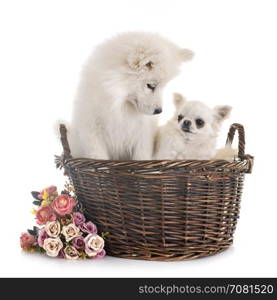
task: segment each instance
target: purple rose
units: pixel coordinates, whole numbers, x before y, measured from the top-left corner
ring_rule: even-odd
[[[81,225],[81,227],[80,227],[83,232],[91,234],[97,234],[97,228],[95,224],[90,221],[88,222],[87,222]]]
[[[97,254],[95,257],[95,258],[99,259],[103,258],[106,254],[106,252],[103,248],[102,251],[98,253]]]
[[[59,252],[58,256],[56,257],[61,258],[65,258],[64,248],[63,250],[62,248]]]
[[[39,232],[38,241],[39,246],[42,248],[43,248],[44,240],[48,238],[49,238],[49,237],[45,229],[41,229]]]
[[[76,226],[80,226],[80,225],[84,224],[84,223],[86,220],[83,214],[79,212],[74,212],[73,215],[74,223]]]
[[[77,236],[79,237],[75,237],[72,241],[73,248],[74,246],[77,249],[83,249],[85,248],[85,244],[84,239],[82,236]]]

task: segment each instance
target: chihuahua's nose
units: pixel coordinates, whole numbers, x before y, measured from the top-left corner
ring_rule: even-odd
[[[183,123],[182,127],[186,129],[189,129],[191,126],[191,121],[189,120],[185,120]]]
[[[154,115],[159,114],[162,112],[162,108],[156,108],[153,113]]]

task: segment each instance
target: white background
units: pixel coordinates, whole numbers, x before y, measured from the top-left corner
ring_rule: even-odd
[[[0,1],[0,44],[1,157],[0,264],[0,276],[38,276],[151,277],[277,276],[277,237],[276,156],[277,46],[276,42],[277,16],[276,1],[233,0],[229,1],[142,0],[56,1],[17,1]],[[93,47],[106,38],[119,32],[138,30],[159,32],[182,46],[192,49],[196,54],[193,61],[184,65],[180,76],[168,85],[163,98],[169,103],[173,91],[183,92],[189,99],[201,100],[210,105],[227,104],[234,106],[232,117],[224,126],[220,140],[221,145],[225,139],[227,128],[232,122],[239,122],[245,125],[247,146],[246,151],[256,157],[253,174],[246,176],[245,188],[242,200],[241,217],[236,231],[234,244],[227,252],[211,257],[190,261],[165,263],[119,259],[110,257],[96,261],[80,261],[74,262],[49,258],[38,254],[23,254],[19,246],[19,234],[36,223],[29,212],[32,208],[30,190],[37,190],[51,184],[63,186],[64,178],[61,172],[55,169],[52,155],[61,153],[61,148],[53,133],[53,124],[56,119],[69,117],[81,66]]]

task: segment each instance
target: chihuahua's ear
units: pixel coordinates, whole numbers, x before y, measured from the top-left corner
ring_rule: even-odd
[[[184,48],[182,49],[180,49],[179,52],[179,56],[182,62],[183,60],[183,62],[191,60],[194,56],[194,52],[188,49]]]
[[[186,99],[182,94],[178,93],[174,93],[173,96],[173,101],[176,109],[179,109],[186,101]]]
[[[229,118],[232,108],[231,106],[225,105],[219,105],[215,107],[214,110],[217,121],[221,122],[222,121],[228,118]]]

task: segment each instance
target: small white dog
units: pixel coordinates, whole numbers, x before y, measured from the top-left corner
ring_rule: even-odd
[[[223,120],[228,118],[231,110],[231,106],[217,106],[213,109],[211,109],[201,102],[197,101],[186,101],[182,95],[178,94],[174,94],[174,102],[176,109],[175,116],[163,126],[159,128],[156,135],[155,144],[154,159],[191,159],[208,160],[214,158],[216,151],[216,139]]]
[[[73,157],[85,157],[99,159],[128,160],[128,159],[141,160],[152,159],[154,136],[156,129],[156,114],[162,113],[162,104],[161,93],[167,82],[176,76],[183,61],[191,60],[193,54],[190,50],[181,48],[164,38],[156,34],[148,33],[134,32],[121,34],[105,42],[96,48],[84,67],[79,88],[73,110],[72,121],[69,130],[69,142]]]

